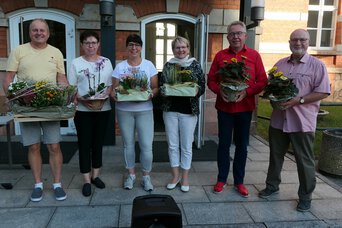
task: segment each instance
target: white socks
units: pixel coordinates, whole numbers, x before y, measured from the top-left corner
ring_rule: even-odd
[[[34,188],[39,188],[43,189],[43,183],[41,182],[37,183],[34,185]]]

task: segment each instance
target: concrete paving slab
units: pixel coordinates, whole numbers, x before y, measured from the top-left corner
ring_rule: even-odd
[[[321,198],[327,199],[332,198],[337,198],[342,199],[342,193],[338,191],[330,186],[324,183],[317,183],[314,192],[317,195]],[[342,205],[341,206],[342,208]]]
[[[209,202],[209,200],[202,186],[190,186],[190,191],[188,192],[183,192],[181,191],[179,186],[178,185],[175,189],[171,190],[166,189],[165,187],[157,188],[156,187],[152,194],[159,194],[168,195],[172,196],[174,200],[178,203],[191,202]]]
[[[217,167],[217,162],[215,161],[202,161],[198,162],[193,162],[192,165],[194,172],[216,172],[216,174],[218,170]]]
[[[65,189],[65,191],[67,195],[67,199],[62,201],[56,201],[54,193],[52,189],[44,189],[43,194],[43,199],[39,202],[34,202],[30,201],[28,204],[28,207],[50,207],[71,206],[80,206],[89,205],[90,198],[88,197],[83,197],[83,196],[80,189]],[[30,194],[27,195],[28,200],[30,198]]]
[[[90,205],[94,206],[99,205],[111,205],[128,204],[132,204],[134,197],[145,195],[152,194],[145,191],[140,187],[136,187],[131,190],[127,190],[122,188],[111,188],[113,189],[106,188],[100,191],[96,190],[91,200]]]
[[[323,221],[299,221],[297,222],[266,222],[265,224],[267,228],[301,228],[305,227],[316,228],[322,228],[329,227],[328,224]]]
[[[234,188],[232,185],[227,185],[221,193],[214,193],[213,190],[212,186],[206,186],[202,187],[205,189],[207,195],[208,195],[210,202],[242,202],[257,201],[261,201],[261,200],[257,195],[258,191],[255,189],[253,185],[246,185],[246,186],[249,191],[249,197],[246,198],[241,196]]]
[[[313,200],[312,203],[312,208],[311,210],[314,215],[321,219],[331,219],[329,220],[336,219],[341,219],[342,217],[342,199],[324,199],[322,200]]]
[[[335,228],[342,227],[342,219],[339,219],[335,220],[325,220],[325,222],[330,226],[328,227]]]
[[[56,227],[85,228],[118,227],[119,221],[119,206],[95,206],[97,207],[90,206],[85,207],[58,207],[51,220],[48,227]]]
[[[249,214],[255,222],[276,222],[295,221],[314,220],[318,220],[315,216],[309,212],[300,212],[296,211],[297,201],[271,201],[267,202],[249,202],[243,204]]]
[[[181,205],[183,206],[187,221],[188,225],[211,225],[215,224],[219,225],[228,224],[249,223],[253,223],[252,219],[244,207],[239,203],[185,203]]]
[[[19,228],[45,228],[50,220],[55,210],[55,208],[44,207],[42,208],[20,208],[4,209],[0,209],[0,219],[1,227],[8,227],[8,228],[12,227]]]
[[[31,191],[27,190],[8,190],[0,189],[0,208],[9,208],[14,207],[12,208],[20,207],[24,207],[28,204],[29,200],[29,196],[31,193]],[[0,224],[1,226],[1,221]]]

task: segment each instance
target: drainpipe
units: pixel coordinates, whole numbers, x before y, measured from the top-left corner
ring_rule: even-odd
[[[245,22],[247,29],[248,38],[246,41],[246,45],[251,48],[258,50],[259,48],[259,40],[261,33],[262,35],[262,30],[259,26],[260,22],[264,19],[264,12],[265,0],[240,0],[240,9],[239,20]],[[255,135],[257,127],[257,116],[258,102],[258,98],[256,95],[256,105],[257,103],[256,109],[253,113],[250,131],[250,134]]]
[[[101,55],[110,59],[111,62],[114,68],[115,66],[115,20],[115,0],[100,0],[100,5],[101,27]],[[115,103],[111,101],[111,105],[112,109],[109,120],[104,141],[104,145],[115,145],[116,141],[115,126]]]

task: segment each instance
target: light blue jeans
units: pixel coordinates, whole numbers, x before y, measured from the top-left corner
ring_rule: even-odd
[[[152,147],[154,132],[153,110],[139,112],[123,111],[117,110],[117,114],[118,122],[121,132],[123,141],[124,151],[124,157],[127,169],[131,169],[135,167],[135,132],[137,132],[139,145],[140,149],[140,161],[142,168],[142,172],[150,172],[152,169],[152,162],[153,158]]]
[[[185,170],[189,170],[191,166],[192,158],[192,144],[194,140],[194,132],[196,127],[197,121],[197,116],[189,114],[184,114],[177,112],[163,112],[163,117],[165,126],[165,130],[168,143],[168,151],[170,162],[171,167],[180,167]]]

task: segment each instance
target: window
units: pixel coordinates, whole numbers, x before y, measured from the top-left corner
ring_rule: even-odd
[[[337,9],[336,5],[338,0],[309,0],[309,6],[307,28],[309,32],[310,36],[310,46],[319,49],[328,49],[333,47],[334,43],[335,25]]]
[[[175,24],[159,22],[157,23],[156,24],[156,41],[155,45],[156,49],[156,67],[158,71],[162,71],[164,63],[171,59],[173,56],[171,45],[172,40],[175,38],[176,34],[176,28]]]

